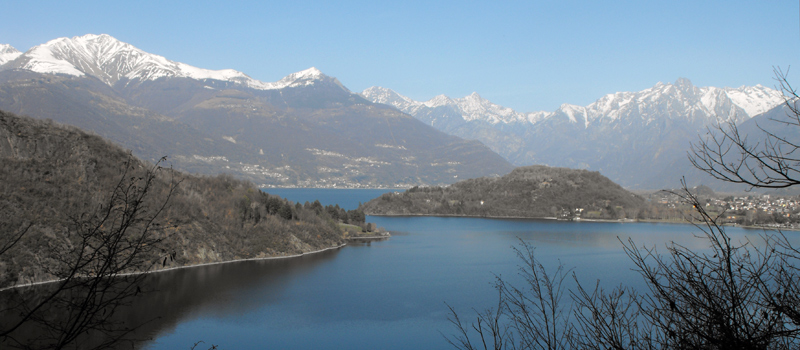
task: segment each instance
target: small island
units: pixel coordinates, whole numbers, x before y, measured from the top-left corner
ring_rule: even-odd
[[[465,180],[446,187],[414,187],[404,192],[387,193],[362,205],[361,209],[368,215],[383,216],[404,216],[408,215],[489,217],[504,218],[547,218],[569,220],[634,220],[648,218],[651,205],[642,197],[626,190],[598,172],[537,165],[517,168],[503,177],[487,177]]]

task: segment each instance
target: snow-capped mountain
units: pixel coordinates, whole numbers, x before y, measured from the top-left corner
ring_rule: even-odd
[[[478,140],[516,165],[542,164],[596,170],[629,188],[675,187],[674,181],[687,170],[686,153],[690,144],[710,126],[727,121],[741,123],[784,102],[780,92],[761,86],[732,88],[694,87],[688,79],[679,79],[673,83],[660,83],[639,92],[619,92],[606,95],[586,106],[564,104],[554,111],[520,112],[491,102],[474,93],[460,99],[441,95],[424,102],[411,99],[386,88],[372,87],[358,95],[345,88],[338,80],[312,68],[291,74],[276,82],[261,82],[235,70],[210,70],[195,67],[143,51],[108,35],[87,35],[52,40],[22,53],[7,45],[0,46],[0,73],[7,83],[6,96],[0,95],[0,106],[31,114],[53,112],[82,119],[86,108],[103,107],[95,114],[103,122],[118,123],[108,115],[142,116],[154,114],[150,119],[186,123],[212,135],[231,144],[259,144],[274,126],[253,129],[252,122],[268,120],[282,123],[281,128],[303,123],[302,132],[290,137],[294,131],[275,134],[270,140],[284,140],[279,144],[258,146],[259,152],[293,142],[306,148],[295,153],[305,155],[311,149],[320,154],[354,154],[377,147],[382,151],[410,149],[408,145],[425,141],[418,138],[406,145],[389,145],[384,141],[353,147],[346,152],[331,151],[323,148],[353,140],[321,143],[319,147],[308,147],[313,142],[330,141],[329,128],[347,118],[367,118],[350,124],[350,129],[359,130],[374,124],[375,116],[388,115],[403,121],[419,122],[393,109],[373,105],[369,101],[390,105],[441,131],[466,139]],[[65,79],[35,79],[40,88],[27,84],[10,84],[40,74],[59,74]],[[493,161],[493,170],[511,166],[496,161],[497,154],[476,149],[475,153]],[[286,114],[299,119],[299,114],[318,118],[313,121],[281,122]],[[137,127],[140,120],[122,119],[120,123]],[[392,133],[382,139],[395,139],[397,129],[393,126]],[[320,132],[308,137],[302,135],[318,127]],[[117,132],[120,126],[108,124],[105,129]],[[334,115],[339,119],[335,124],[324,119]],[[60,112],[67,106],[76,107],[71,113]],[[330,167],[311,177],[327,175]],[[466,167],[479,174],[481,169],[471,165]],[[419,132],[409,125],[407,135]],[[127,141],[136,140],[134,136],[119,136]],[[420,155],[398,159],[423,159]],[[246,131],[257,133],[248,137],[242,136]],[[97,120],[85,125],[97,125]]]
[[[483,98],[474,92],[463,98],[451,98],[444,95],[439,95],[425,102],[415,101],[390,89],[381,87],[370,87],[360,94],[373,102],[391,105],[404,112],[413,115],[419,114],[426,109],[435,109],[441,107],[451,108],[459,114],[464,121],[483,121],[492,124],[505,123],[503,124],[526,122],[529,114],[517,112],[509,108],[495,104]]]
[[[564,114],[569,116],[570,122],[583,124],[587,129],[592,124],[621,122],[631,119],[639,119],[647,124],[663,118],[672,119],[683,119],[704,124],[729,121],[742,122],[754,116],[765,112],[784,102],[782,94],[778,91],[759,85],[752,87],[728,88],[706,87],[694,87],[688,79],[680,78],[673,84],[658,83],[654,87],[637,92],[620,92],[606,95],[588,106],[563,105],[560,109]],[[557,111],[552,115],[558,115]]]
[[[195,67],[184,63],[172,61],[162,56],[148,53],[129,44],[120,41],[109,35],[103,34],[99,35],[89,34],[70,38],[58,38],[32,48],[23,54],[7,45],[0,47],[0,64],[4,64],[0,69],[19,69],[48,74],[63,74],[75,76],[89,75],[97,78],[110,86],[122,81],[150,81],[165,77],[191,78],[197,80],[209,79],[233,83],[259,90],[271,90],[312,85],[317,81],[327,78],[335,80],[326,76],[316,68],[312,68],[291,74],[277,82],[263,82],[252,78],[241,72],[232,69],[212,70]],[[6,55],[4,50],[9,50]]]
[[[89,130],[119,143],[144,159],[155,160],[167,154],[176,168],[199,173],[231,173],[265,186],[340,187],[399,187],[429,184],[448,184],[466,178],[501,175],[512,170],[513,165],[481,143],[444,134],[406,114],[389,107],[372,103],[347,89],[336,79],[313,67],[287,76],[276,82],[261,82],[235,70],[206,70],[149,53],[107,35],[86,35],[52,40],[22,53],[8,46],[2,46],[0,69],[0,109],[72,125]]]
[[[391,105],[402,111],[415,116],[428,113],[430,109],[441,107],[451,107],[464,122],[484,122],[492,125],[503,124],[533,125],[555,118],[566,118],[570,123],[579,124],[586,128],[593,124],[608,123],[629,118],[638,118],[648,123],[660,118],[676,118],[722,122],[730,120],[741,122],[771,109],[784,102],[781,92],[759,85],[749,87],[743,86],[738,88],[694,87],[688,79],[680,78],[673,84],[658,83],[654,87],[638,92],[619,92],[606,95],[587,106],[564,104],[556,111],[522,113],[493,103],[474,93],[463,98],[450,98],[442,94],[424,102],[416,101],[387,88],[379,87],[370,87],[360,94],[372,102]]]
[[[22,53],[13,47],[7,44],[0,44],[0,65],[2,65],[19,57]]]
[[[695,87],[688,79],[682,78],[672,83],[658,83],[651,88],[636,92],[620,92],[608,94],[587,106],[563,104],[556,111],[524,113],[491,103],[474,93],[464,98],[452,98],[442,95],[424,102],[416,101],[386,88],[372,87],[363,91],[361,95],[373,102],[391,105],[443,131],[463,138],[479,140],[516,165],[542,164],[599,170],[617,182],[630,188],[656,188],[674,186],[671,181],[692,170],[686,159],[686,153],[691,143],[710,126],[730,121],[742,123],[783,103],[783,95],[778,91],[760,85],[735,88]]]
[[[254,88],[263,90],[282,89],[292,87],[297,87],[314,85],[317,81],[328,79],[341,88],[347,91],[350,91],[340,83],[338,79],[326,76],[321,71],[314,67],[291,74],[274,83],[264,83],[262,82],[258,85],[250,86]]]

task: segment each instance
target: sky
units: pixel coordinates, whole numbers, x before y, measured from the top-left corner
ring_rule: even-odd
[[[608,93],[643,90],[661,82],[672,82],[681,77],[690,79],[695,86],[735,87],[758,84],[775,87],[773,67],[785,68],[800,64],[800,9],[797,1],[674,1],[356,1],[18,1],[0,0],[0,41],[23,51],[56,38],[106,33],[145,51],[206,69],[236,69],[268,83],[312,66],[337,79],[355,93],[372,86],[383,86],[421,102],[442,94],[458,99],[474,92],[495,103],[521,112],[554,111],[563,103],[588,105]],[[800,71],[790,71],[788,80],[800,82]]]

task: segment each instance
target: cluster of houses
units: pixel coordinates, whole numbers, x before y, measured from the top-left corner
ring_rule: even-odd
[[[756,210],[765,212],[768,214],[785,214],[786,217],[790,217],[793,214],[797,214],[800,209],[800,198],[796,197],[778,197],[767,195],[757,195],[759,196],[729,197],[721,199],[710,199],[709,204],[724,208],[729,211],[749,211]]]
[[[800,228],[800,196],[757,195],[719,197],[700,198],[707,212],[716,215],[721,215],[722,221],[730,224],[753,225],[764,225],[785,227]],[[678,196],[664,195],[660,197],[659,202],[671,208],[680,208],[681,202]]]

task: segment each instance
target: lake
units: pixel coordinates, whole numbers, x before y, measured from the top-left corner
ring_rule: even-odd
[[[264,192],[286,198],[296,203],[314,202],[315,200],[319,200],[323,206],[332,205],[338,205],[347,210],[352,210],[357,208],[360,203],[365,203],[372,199],[376,198],[385,193],[398,191],[403,193],[404,189],[327,189],[305,188],[270,188],[263,190]]]
[[[366,219],[390,231],[393,235],[389,240],[350,244],[339,249],[287,259],[230,263],[170,271],[148,276],[147,289],[155,289],[140,299],[125,316],[132,322],[150,321],[139,332],[140,336],[154,339],[143,344],[144,349],[187,349],[200,340],[204,342],[198,349],[206,349],[213,343],[225,349],[450,349],[443,335],[455,331],[447,320],[449,304],[461,313],[462,318],[475,318],[473,309],[482,310],[496,305],[497,296],[492,284],[496,276],[518,283],[517,266],[519,262],[512,248],[522,240],[536,246],[537,257],[552,270],[560,263],[573,269],[582,283],[593,284],[598,278],[605,287],[622,283],[639,287],[643,285],[622,250],[620,240],[631,238],[639,245],[664,246],[665,242],[676,241],[694,249],[703,249],[707,244],[691,235],[698,232],[692,225],[635,223],[574,222],[541,220],[422,217],[370,217]],[[322,204],[338,203],[348,209],[390,190],[285,190],[279,193],[293,201],[312,201],[317,192],[326,198]],[[754,236],[759,232],[733,228],[728,231],[735,237]]]

